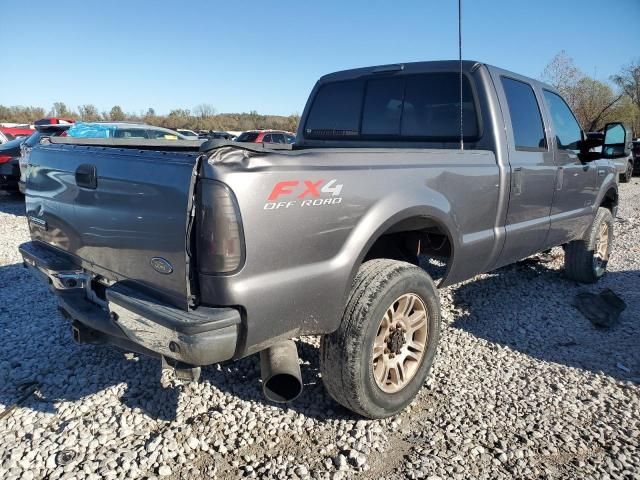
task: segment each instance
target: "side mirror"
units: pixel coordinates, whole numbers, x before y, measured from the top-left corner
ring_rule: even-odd
[[[606,124],[604,130],[604,138],[602,148],[602,158],[610,159],[614,158],[627,157],[630,153],[631,143],[630,134],[622,123],[616,122]]]
[[[585,135],[583,139],[578,142],[578,147],[580,152],[579,155],[580,160],[584,163],[593,161],[602,158],[602,152],[601,154],[604,138],[604,134],[597,132],[590,132]]]

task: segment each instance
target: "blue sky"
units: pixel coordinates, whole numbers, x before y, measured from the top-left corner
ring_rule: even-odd
[[[387,1],[246,2],[182,1],[153,0],[97,2],[68,0],[52,8],[27,7],[19,2],[0,0],[0,41],[4,71],[0,78],[0,104],[50,107],[57,100],[75,108],[80,104],[93,103],[102,111],[118,104],[131,113],[153,108],[159,113],[209,102],[220,112],[250,111],[285,115],[302,111],[309,92],[317,78],[323,74],[347,68],[388,63],[457,58],[457,0]],[[555,54],[565,49],[582,70],[603,80],[634,58],[640,58],[640,0],[463,0],[463,57],[491,63],[536,78]]]

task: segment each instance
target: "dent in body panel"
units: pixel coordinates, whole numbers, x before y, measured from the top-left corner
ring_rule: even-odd
[[[352,278],[367,250],[377,237],[396,222],[413,215],[433,218],[448,229],[457,256],[449,274],[454,278],[467,278],[487,267],[494,244],[494,228],[499,192],[499,171],[493,153],[484,151],[467,152],[411,149],[403,152],[399,161],[396,149],[377,150],[333,149],[332,153],[318,149],[291,153],[243,156],[242,163],[206,165],[204,175],[222,181],[233,190],[239,203],[246,245],[246,265],[238,272],[229,276],[200,275],[200,286],[203,302],[214,301],[219,305],[242,305],[246,310],[246,349],[240,355],[255,351],[256,345],[264,346],[270,338],[291,331],[306,333],[327,333],[337,328]],[[308,208],[301,207],[304,180],[322,185],[333,178],[342,186],[340,203]],[[284,201],[281,208],[266,211],[264,207],[277,182],[289,182],[286,194],[277,199]]]

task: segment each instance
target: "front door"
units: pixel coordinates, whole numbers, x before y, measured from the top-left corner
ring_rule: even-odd
[[[594,201],[597,195],[597,162],[582,163],[578,156],[578,143],[582,138],[582,131],[575,117],[566,102],[557,94],[548,90],[543,90],[544,99],[548,110],[555,135],[551,142],[554,156],[554,160],[558,168],[556,189],[551,210],[551,226],[546,243],[549,246],[557,245],[582,236],[591,223],[593,216]]]
[[[549,216],[555,186],[556,168],[546,137],[538,97],[532,85],[522,77],[515,77],[506,73],[493,80],[503,88],[497,88],[507,132],[507,138],[509,145],[509,159],[511,175],[511,185],[506,224],[506,235],[504,248],[495,266],[498,267],[526,257],[541,250],[548,233],[550,222]]]

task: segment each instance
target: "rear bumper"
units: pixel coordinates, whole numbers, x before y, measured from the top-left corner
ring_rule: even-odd
[[[240,312],[232,308],[217,308],[201,307],[192,311],[184,311],[158,301],[129,285],[118,282],[104,287],[102,298],[96,296],[96,278],[89,272],[80,270],[71,257],[39,242],[28,242],[19,246],[25,266],[30,268],[50,284],[51,289],[58,297],[60,307],[66,317],[88,329],[92,343],[108,343],[151,355],[168,357],[192,365],[207,365],[234,358],[240,326]]]

